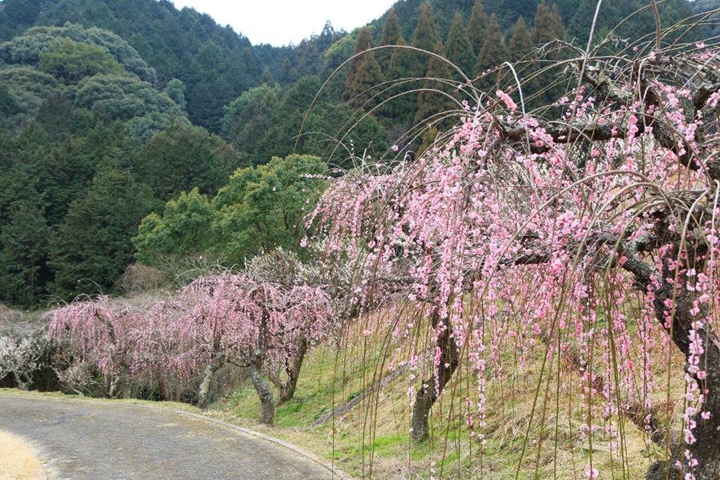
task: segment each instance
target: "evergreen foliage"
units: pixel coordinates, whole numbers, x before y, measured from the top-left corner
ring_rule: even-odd
[[[7,213],[7,219],[0,233],[0,289],[3,293],[3,299],[13,304],[29,307],[38,301],[45,291],[45,283],[48,277],[46,264],[47,256],[49,228],[45,219],[39,198],[33,189],[28,193],[36,198],[14,201]]]
[[[428,51],[433,51],[438,44],[441,43],[441,39],[436,27],[432,8],[429,3],[423,3],[420,9],[420,13],[418,19],[417,26],[414,32],[412,44],[416,48]]]
[[[468,23],[468,35],[474,52],[477,56],[481,50],[487,34],[489,23],[489,18],[485,10],[483,0],[475,0]]]
[[[452,25],[444,48],[447,59],[461,69],[468,76],[472,74],[475,61],[472,44],[469,37],[465,26],[463,17],[460,12],[456,12],[454,16]]]
[[[111,56],[108,50],[90,43],[78,42],[65,38],[54,42],[45,50],[39,54],[38,67],[40,71],[50,74],[67,83],[75,83],[84,78],[99,74],[120,75],[125,74],[125,68]]]
[[[565,35],[565,28],[557,6],[556,4],[550,5],[544,0],[542,0],[537,7],[534,19],[534,27],[532,33],[533,40],[537,46],[542,46],[554,40],[562,40]]]
[[[375,52],[369,49],[373,49],[372,36],[369,27],[363,27],[360,32],[353,55],[354,57],[349,64],[349,71],[345,81],[345,98],[350,106],[367,110],[371,109],[373,105],[373,96],[376,92],[372,90],[383,82],[383,77],[382,71],[380,65],[375,57]]]
[[[269,251],[278,246],[291,251],[297,250],[305,233],[304,217],[314,205],[324,188],[324,176],[328,167],[317,157],[302,155],[291,155],[284,159],[276,157],[264,165],[238,169],[211,202],[195,189],[167,202],[163,215],[151,214],[143,220],[133,241],[138,261],[148,265],[164,267],[184,257],[212,256],[228,267],[243,264],[244,260],[262,251]]]
[[[508,51],[510,56],[510,60],[517,61],[524,58],[534,50],[535,46],[532,37],[531,32],[528,28],[523,17],[520,17],[513,27],[508,44]]]
[[[259,149],[267,132],[276,125],[277,113],[280,106],[280,95],[279,86],[263,85],[249,89],[225,107],[225,112],[222,122],[222,129],[223,137],[240,152],[242,152],[245,163],[262,163],[262,153]]]
[[[482,75],[479,84],[480,88],[485,89],[491,88],[496,82],[496,75],[490,72],[493,68],[497,67],[509,59],[509,55],[504,43],[503,35],[496,14],[491,14],[487,32],[476,61],[475,70],[476,75]]]
[[[387,13],[378,45],[385,46],[404,44],[405,40],[402,33],[402,30],[397,13],[392,7]],[[388,48],[377,51],[375,56],[383,72],[387,72],[389,68],[391,58],[393,53],[393,49]]]
[[[198,188],[193,188],[189,193],[183,192],[178,197],[167,202],[164,209],[162,216],[152,213],[143,219],[138,228],[138,235],[132,239],[136,252],[135,257],[139,263],[160,268],[164,266],[170,257],[184,257],[202,254],[208,252],[212,238],[211,227],[214,214],[207,196],[199,193]]]
[[[50,292],[66,300],[70,300],[80,294],[91,292],[113,292],[116,281],[132,261],[133,249],[130,240],[142,218],[150,212],[154,205],[151,193],[147,187],[137,183],[129,172],[108,167],[98,172],[88,190],[70,204],[67,214],[49,239],[50,260],[48,264],[53,274],[53,280],[49,287]]]
[[[413,123],[416,125],[424,124],[428,126],[437,126],[440,122],[444,128],[448,128],[448,121],[441,122],[442,116],[453,109],[452,94],[449,87],[444,80],[450,77],[450,67],[444,59],[434,56],[429,59],[422,90],[418,93],[418,109]],[[438,42],[434,49],[441,56],[443,52],[442,44]]]
[[[212,195],[224,184],[229,174],[240,166],[240,159],[235,149],[227,145],[219,136],[212,134],[203,128],[185,124],[184,122],[176,122],[171,125],[148,140],[140,152],[134,168],[138,175],[152,190],[155,197],[164,200],[168,200],[183,191],[187,191],[195,187],[204,194]]]

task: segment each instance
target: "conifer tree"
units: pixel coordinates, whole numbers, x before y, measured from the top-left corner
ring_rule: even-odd
[[[445,94],[449,87],[442,81],[450,76],[450,71],[448,63],[442,59],[437,57],[431,57],[428,63],[428,68],[425,74],[425,80],[423,85],[423,89],[418,95],[418,107],[413,124],[418,125],[426,121],[431,125],[435,125],[440,121],[436,116],[445,112],[451,109],[453,105],[449,97]],[[443,46],[439,41],[435,46],[434,49],[438,54],[442,54]]]
[[[496,14],[491,14],[487,33],[476,62],[475,69],[476,75],[480,75],[491,69],[500,65],[505,61],[509,61],[509,55],[504,43],[502,32]],[[489,75],[480,80],[478,86],[482,89],[489,88],[496,83],[495,75]]]
[[[468,36],[461,13],[456,11],[448,36],[445,47],[446,58],[457,66],[467,75],[471,74],[474,66],[475,58],[473,51],[472,45]]]
[[[412,45],[417,48],[429,51],[433,51],[440,41],[440,37],[436,27],[433,15],[432,8],[429,3],[423,3],[420,9],[417,26],[415,30]]]
[[[532,36],[533,40],[537,46],[541,46],[556,39],[562,39],[565,34],[565,27],[556,4],[550,5],[544,0],[538,4],[535,16]]]
[[[388,81],[399,81],[413,79],[418,81],[406,81],[388,93],[395,96],[384,107],[381,116],[392,120],[406,129],[415,118],[418,106],[418,96],[416,92],[406,93],[410,90],[422,87],[421,79],[425,77],[430,58],[427,54],[407,49],[398,49],[392,54],[388,75]],[[417,25],[413,36],[412,47],[433,52],[437,46],[442,46],[435,24],[431,7],[428,3],[423,3],[421,7]]]
[[[516,61],[522,59],[532,51],[534,47],[534,43],[532,39],[531,31],[527,27],[524,18],[520,17],[513,27],[508,45],[509,56],[512,61]]]
[[[388,12],[382,31],[379,45],[383,46],[405,44],[398,16],[395,10],[391,8]],[[389,67],[393,51],[393,49],[382,49],[377,51],[375,56],[383,72],[387,72]]]
[[[468,24],[468,36],[470,40],[474,54],[478,55],[481,49],[488,29],[489,19],[484,7],[482,0],[475,0]]]
[[[416,69],[417,57],[414,52],[405,48],[398,48],[393,50],[386,77],[387,81],[397,85],[387,91],[385,103],[378,109],[377,114],[380,120],[387,126],[397,126],[399,130],[407,130],[410,126],[410,121],[415,117],[416,101],[416,95],[404,93],[418,85],[412,85],[411,78],[421,78],[413,75],[412,70]],[[401,36],[398,46],[403,47],[408,46]]]
[[[544,0],[539,3],[536,11],[532,36],[536,46],[541,47],[557,39],[562,39],[565,34],[565,29],[557,4],[550,5]],[[551,102],[562,96],[566,86],[556,84],[558,76],[557,71],[543,70],[538,77],[529,83],[530,87],[538,92],[543,91],[539,100],[543,103]],[[535,70],[542,70],[543,67],[555,65],[561,58],[560,50],[545,49]]]
[[[355,46],[354,55],[359,55],[350,61],[348,74],[346,78],[344,96],[350,105],[354,107],[367,109],[371,107],[370,102],[373,94],[372,89],[382,83],[383,79],[383,74],[380,66],[375,57],[375,53],[369,49],[373,49],[372,35],[369,27],[363,27],[361,30]]]

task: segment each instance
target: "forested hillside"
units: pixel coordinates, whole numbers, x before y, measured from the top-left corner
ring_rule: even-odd
[[[177,11],[169,1],[4,0],[0,4],[0,317],[0,384],[114,398],[175,399],[206,407],[220,396],[219,380],[233,374],[251,380],[225,400],[257,415],[261,423],[297,427],[328,445],[327,455],[362,476],[386,478],[633,478],[715,480],[720,477],[720,291],[720,132],[720,54],[718,1],[568,0],[402,0],[375,21],[346,33],[326,24],[322,33],[287,47],[252,46],[245,37],[192,10]],[[393,465],[373,470],[385,452]],[[314,374],[300,376],[306,356]]]
[[[138,259],[157,266],[163,261],[175,265],[185,257],[212,259],[226,266],[238,265],[258,251],[280,245],[293,250],[300,238],[301,208],[261,204],[261,187],[238,187],[241,178],[253,178],[251,185],[295,185],[310,173],[294,167],[286,158],[317,158],[329,175],[365,162],[424,149],[453,122],[453,112],[461,111],[462,85],[471,80],[476,88],[491,90],[497,79],[492,69],[502,62],[533,59],[537,48],[557,38],[582,45],[595,2],[546,1],[403,0],[368,26],[350,32],[336,31],[328,23],[320,34],[291,46],[251,45],[247,38],[191,9],[177,10],[169,0],[5,0],[0,3],[0,291],[0,302],[31,307],[85,293],[114,292],[125,269]],[[190,236],[194,230],[176,227],[175,240],[166,238],[167,222],[199,221],[192,208],[204,210],[216,243],[244,237],[248,244],[234,249]],[[602,34],[644,4],[640,1],[609,0],[599,25]],[[651,10],[644,8],[621,26],[616,37],[651,33],[656,26]],[[675,0],[663,4],[662,21],[667,24],[709,5]],[[527,85],[529,102],[543,102],[565,87],[546,88],[554,79],[541,75]],[[259,212],[284,218],[262,233],[247,231],[250,217],[262,220]],[[365,50],[384,45],[408,45],[444,56],[465,74],[429,54],[400,49]],[[230,190],[239,188],[234,205],[220,203]],[[525,73],[537,71],[543,63],[525,62]],[[306,202],[298,196],[286,202]],[[294,169],[294,177],[281,169]]]

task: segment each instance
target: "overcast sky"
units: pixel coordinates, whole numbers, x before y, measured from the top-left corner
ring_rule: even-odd
[[[350,31],[367,23],[380,16],[392,6],[396,0],[231,0],[172,0],[176,8],[191,7],[199,12],[210,14],[219,25],[229,25],[237,32],[249,38],[253,45],[268,43],[274,46],[297,44],[303,39],[321,32],[328,19],[336,30],[344,29]]]

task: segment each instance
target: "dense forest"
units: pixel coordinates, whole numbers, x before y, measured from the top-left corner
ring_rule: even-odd
[[[538,69],[537,49],[559,38],[578,46],[586,42],[595,1],[477,0],[400,0],[378,20],[351,32],[337,31],[328,23],[320,34],[288,47],[253,45],[240,34],[191,9],[178,10],[168,0],[5,0],[0,3],[0,302],[29,308],[85,294],[120,291],[127,268],[137,262],[166,271],[185,269],[194,262],[238,266],[257,253],[278,246],[296,250],[303,236],[304,216],[324,187],[323,178],[369,161],[423,148],[452,121],[451,114],[463,99],[458,88],[468,81],[489,91],[495,82],[491,69],[504,61],[524,61],[529,71]],[[602,36],[613,35],[621,49],[624,37],[653,34],[656,20],[641,0],[609,0],[597,27]],[[667,1],[662,9],[664,25],[712,7],[711,2]],[[553,94],[544,87],[552,81],[539,75],[535,85],[537,99]],[[714,34],[708,31],[684,35],[686,40]],[[424,51],[396,48],[377,48],[390,45],[408,45]],[[446,57],[456,68],[431,53]]]

